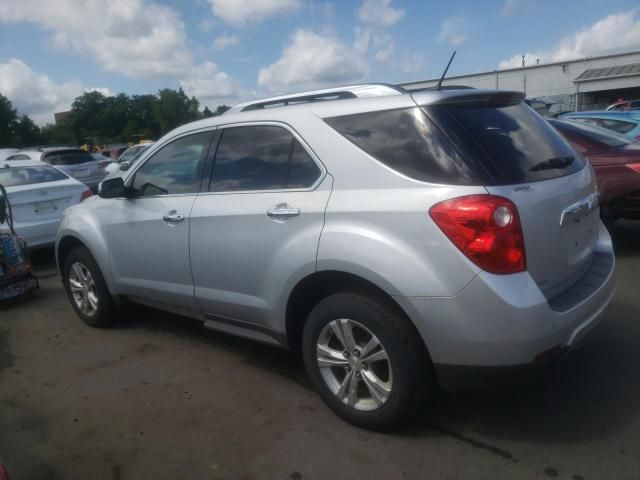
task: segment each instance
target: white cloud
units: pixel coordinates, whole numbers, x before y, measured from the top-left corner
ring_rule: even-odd
[[[237,98],[241,93],[241,89],[231,77],[221,70],[213,62],[207,62],[192,67],[187,76],[182,80],[180,80],[180,84],[187,96],[194,96],[199,100],[202,105],[206,105],[211,108],[223,103],[221,100],[226,100]]]
[[[281,58],[267,67],[259,70],[258,85],[274,92],[282,92],[294,89],[311,89],[337,85],[361,80],[368,73],[368,67],[365,61],[350,48],[333,36],[323,36],[308,30],[301,29],[295,32],[290,39],[291,43],[284,48]]]
[[[391,0],[364,0],[357,12],[358,17],[361,22],[374,26],[381,27],[388,27],[396,23],[405,16],[405,9],[397,9],[390,6]]]
[[[538,58],[541,63],[555,62],[604,54],[619,51],[640,49],[640,20],[637,9],[626,12],[612,14],[600,20],[591,26],[561,40],[552,50],[529,52],[525,53],[525,61],[528,66],[534,64]],[[498,69],[515,68],[521,66],[522,59],[521,54],[517,54],[500,62]]]
[[[532,0],[505,0],[501,8],[501,14],[507,17],[516,15],[530,10]]]
[[[300,9],[300,0],[208,0],[214,15],[229,24],[236,26],[241,26],[263,22],[270,17],[287,13]]]
[[[0,92],[10,100],[20,115],[27,114],[39,125],[54,122],[53,113],[59,111],[65,111],[70,109],[71,104],[76,97],[87,91],[96,90],[106,95],[114,94],[107,88],[86,88],[77,80],[56,85],[48,76],[36,72],[19,59],[11,59],[5,63],[0,63]]]
[[[68,0],[56,0],[54,5],[48,0],[0,1],[0,21],[7,22],[23,21],[36,23],[51,34],[51,45],[56,49],[90,56],[106,71],[120,72],[133,77],[151,77],[176,75],[191,63],[192,54],[186,45],[186,36],[183,22],[173,9],[143,0],[117,0],[109,2],[97,0],[82,1]]]
[[[448,17],[442,22],[440,30],[436,40],[439,42],[448,42],[453,46],[458,46],[465,42],[467,36],[465,32],[467,28],[468,24],[467,20],[463,17]]]
[[[375,53],[375,58],[377,61],[384,62],[390,59],[394,51],[394,47],[393,43],[390,43],[383,48],[379,50]]]
[[[226,49],[228,47],[235,45],[239,43],[239,38],[236,36],[228,35],[226,33],[219,36],[214,40],[213,45],[214,50],[219,51]]]
[[[400,59],[400,67],[403,73],[417,73],[424,70],[427,64],[427,62],[421,54],[417,53],[413,53],[405,52],[404,56]]]

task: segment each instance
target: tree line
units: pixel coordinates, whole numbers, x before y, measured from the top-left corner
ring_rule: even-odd
[[[40,128],[26,115],[19,115],[12,105],[9,99],[0,93],[0,147],[10,147],[21,148],[38,145],[67,144],[95,144],[136,142],[141,139],[157,139],[179,125],[203,118],[220,115],[230,108],[225,105],[218,106],[213,112],[207,106],[200,112],[198,100],[194,97],[189,98],[181,88],[177,90],[163,89],[156,94],[128,95],[123,93],[113,96],[107,96],[97,91],[87,92],[75,99],[67,116],[58,124],[50,123]]]

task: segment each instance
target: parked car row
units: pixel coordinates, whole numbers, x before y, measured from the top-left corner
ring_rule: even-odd
[[[52,166],[83,183],[93,190],[97,189],[98,183],[108,174],[106,167],[112,162],[104,157],[97,157],[90,153],[78,148],[60,147],[42,147],[35,149],[25,149],[14,153],[5,158],[6,161],[22,161],[27,160],[36,161],[40,161]]]
[[[621,218],[632,219],[640,219],[640,144],[624,136],[588,123],[574,120],[550,119],[549,121],[571,144],[576,151],[584,155],[594,168],[597,180],[603,218],[610,220]]]
[[[640,110],[631,111],[598,111],[570,112],[559,115],[558,118],[563,119],[569,119],[587,123],[624,135],[633,140],[640,141]]]
[[[16,231],[27,243],[31,248],[52,245],[55,241],[55,235],[64,210],[68,207],[82,201],[96,191],[99,183],[111,173],[118,170],[119,164],[123,170],[135,161],[136,155],[148,147],[151,142],[130,147],[125,153],[130,152],[120,160],[127,163],[115,163],[99,153],[89,153],[83,149],[70,146],[42,147],[21,150],[8,148],[0,150],[0,184],[5,186],[12,205]]]

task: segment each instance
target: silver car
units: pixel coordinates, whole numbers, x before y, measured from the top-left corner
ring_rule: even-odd
[[[6,160],[16,161],[17,160],[36,160],[44,162],[52,166],[83,183],[96,192],[98,184],[103,180],[108,173],[106,167],[112,163],[110,159],[95,157],[89,153],[81,149],[72,147],[37,147],[39,148],[21,150],[9,156]]]
[[[57,261],[73,308],[89,325],[106,326],[116,319],[123,299],[197,318],[208,328],[300,351],[310,378],[324,400],[339,416],[359,426],[383,431],[408,418],[436,388],[465,388],[522,375],[557,360],[585,338],[603,315],[614,294],[614,256],[610,236],[599,219],[598,197],[592,168],[515,92],[471,90],[427,91],[413,94],[386,85],[361,85],[274,98],[237,105],[226,114],[181,126],[155,143],[127,173],[101,183],[99,195],[67,210],[57,234]]]

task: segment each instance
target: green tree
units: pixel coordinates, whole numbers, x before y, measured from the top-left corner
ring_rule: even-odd
[[[207,107],[209,106],[205,106],[202,113],[204,118],[208,118],[214,116],[214,113]]]
[[[182,124],[199,119],[201,115],[198,109],[199,105],[198,100],[193,97],[189,99],[181,88],[177,91],[170,89],[163,89],[158,92],[158,100],[153,107],[153,111],[155,120],[159,126],[160,134],[164,134]]]
[[[105,132],[103,126],[104,117],[109,115],[106,113],[107,105],[107,97],[98,91],[91,91],[77,97],[72,104],[71,113],[67,120],[70,129],[73,135],[79,142],[84,143],[89,139],[96,141],[95,137],[102,137]]]
[[[16,130],[18,122],[17,113],[9,99],[1,94],[0,95],[0,146],[14,146],[16,139]]]
[[[28,116],[24,115],[16,122],[15,135],[15,145],[22,147],[34,146],[42,143],[42,137],[40,129]]]
[[[41,143],[46,145],[59,144],[77,144],[81,143],[76,138],[70,128],[69,124],[65,122],[60,124],[48,124],[41,128],[41,136],[42,140]]]
[[[226,105],[221,105],[217,107],[213,115],[216,116],[224,114],[226,111],[230,109],[230,107]]]

